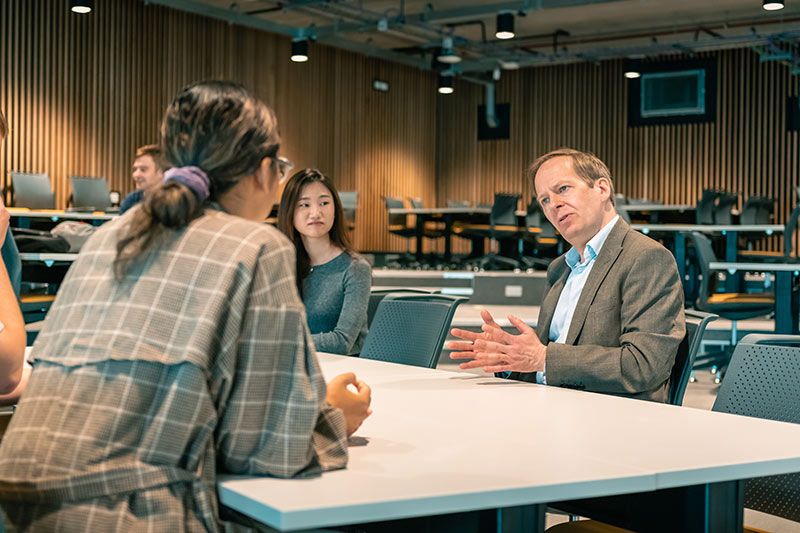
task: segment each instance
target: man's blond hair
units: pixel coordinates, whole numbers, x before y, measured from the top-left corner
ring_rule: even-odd
[[[610,190],[610,201],[614,207],[616,204],[614,187],[610,172],[605,163],[590,152],[585,152],[569,148],[559,148],[559,149],[549,152],[539,157],[532,163],[527,172],[527,176],[530,181],[532,190],[535,191],[535,177],[537,172],[544,163],[556,157],[571,157],[573,164],[573,168],[576,174],[592,188],[597,180],[604,178],[608,181]]]

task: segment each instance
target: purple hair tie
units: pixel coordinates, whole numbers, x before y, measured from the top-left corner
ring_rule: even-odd
[[[177,181],[187,186],[201,202],[205,201],[209,196],[210,192],[210,181],[206,173],[198,167],[194,166],[185,166],[183,167],[174,167],[168,170],[164,173],[163,182],[165,183],[171,180]]]

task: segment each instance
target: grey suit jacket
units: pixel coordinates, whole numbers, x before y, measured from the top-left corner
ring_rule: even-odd
[[[547,271],[547,285],[535,332],[547,346],[546,369],[547,384],[663,402],[667,401],[668,381],[678,348],[685,335],[682,288],[675,260],[671,253],[655,241],[631,229],[621,218],[612,229],[598,255],[577,303],[565,343],[550,343],[548,336],[555,308],[570,272],[563,255],[553,262]],[[535,381],[535,373],[511,375],[526,381]]]

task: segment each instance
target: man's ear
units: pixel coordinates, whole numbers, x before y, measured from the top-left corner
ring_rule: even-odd
[[[605,196],[610,198],[611,192],[610,181],[606,178],[600,178],[595,181],[594,186],[598,188]]]

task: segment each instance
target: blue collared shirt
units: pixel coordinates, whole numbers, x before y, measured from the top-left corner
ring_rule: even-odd
[[[548,335],[550,342],[564,343],[570,327],[574,311],[593,266],[596,258],[609,234],[619,218],[618,214],[600,230],[586,245],[582,262],[578,251],[574,246],[566,253],[565,260],[571,271],[560,295],[553,316]],[[545,371],[537,372],[536,383],[546,384],[546,366]]]

